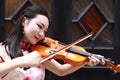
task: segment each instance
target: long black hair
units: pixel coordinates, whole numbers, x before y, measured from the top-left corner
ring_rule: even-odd
[[[29,7],[24,11],[23,12],[21,16],[20,16],[16,22],[16,24],[15,24],[13,29],[11,33],[10,34],[2,44],[5,45],[6,52],[7,52],[9,56],[10,54],[11,59],[12,58],[18,57],[23,55],[21,51],[20,43],[23,36],[23,32],[22,21],[25,16],[27,19],[31,19],[35,17],[36,17],[37,14],[40,14],[45,16],[48,17],[49,20],[49,17],[47,11],[43,8],[36,5],[34,5]]]

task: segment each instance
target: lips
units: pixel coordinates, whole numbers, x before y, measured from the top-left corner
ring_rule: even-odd
[[[40,40],[41,39],[36,36],[34,36],[37,41],[38,41]]]

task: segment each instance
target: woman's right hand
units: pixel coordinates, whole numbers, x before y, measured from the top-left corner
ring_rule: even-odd
[[[40,63],[42,59],[40,55],[37,51],[32,51],[34,52],[28,53],[25,55],[21,57],[20,57],[19,61],[20,59],[20,66],[23,67],[29,67],[38,66],[42,63]]]

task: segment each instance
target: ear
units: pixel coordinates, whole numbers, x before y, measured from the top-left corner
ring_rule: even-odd
[[[22,25],[24,28],[27,18],[25,17],[23,17],[22,21]]]

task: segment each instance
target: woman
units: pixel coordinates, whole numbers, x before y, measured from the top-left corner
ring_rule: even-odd
[[[46,61],[42,63],[41,62],[42,59],[40,55],[37,51],[31,51],[31,46],[35,44],[39,41],[43,40],[48,29],[49,23],[48,13],[43,9],[37,6],[31,6],[23,12],[21,16],[17,21],[14,27],[14,28],[6,40],[0,44],[0,76],[1,80],[44,80],[45,74],[45,69],[47,69],[54,73],[55,74],[60,76],[64,76],[73,72],[81,68],[82,66],[87,65],[93,66],[98,64],[101,61],[93,56],[91,57],[89,57],[89,61],[80,66],[76,66],[66,63],[67,64],[62,64],[58,63],[55,59],[51,59]]]

